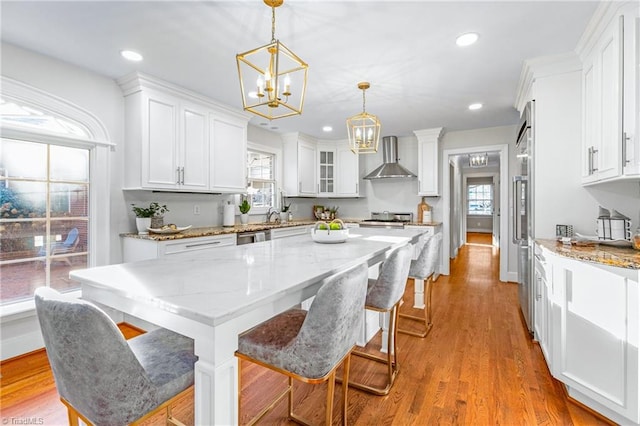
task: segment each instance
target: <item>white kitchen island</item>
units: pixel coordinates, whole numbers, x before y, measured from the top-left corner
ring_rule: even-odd
[[[350,229],[350,238],[343,244],[319,244],[312,241],[310,235],[305,235],[247,245],[228,247],[202,253],[185,253],[168,258],[105,266],[71,272],[71,278],[81,283],[83,298],[101,304],[193,338],[195,342],[195,353],[199,358],[195,366],[195,424],[200,425],[224,425],[237,424],[237,361],[233,353],[237,348],[237,334],[313,296],[326,279],[357,264],[366,263],[371,266],[382,261],[390,251],[405,244],[417,242],[424,230],[416,229],[359,229]]]

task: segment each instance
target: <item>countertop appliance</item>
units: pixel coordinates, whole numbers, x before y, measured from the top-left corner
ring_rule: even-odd
[[[533,336],[534,314],[534,283],[533,279],[534,263],[534,219],[533,215],[534,209],[534,125],[533,121],[535,102],[530,100],[526,105],[521,115],[516,144],[516,154],[517,162],[516,171],[519,175],[513,177],[513,241],[518,247],[518,289],[520,306],[529,332]]]
[[[404,228],[404,224],[411,222],[413,217],[412,213],[397,213],[386,211],[381,212],[371,212],[371,219],[366,219],[360,222],[360,227],[369,228],[377,227],[388,228]]]

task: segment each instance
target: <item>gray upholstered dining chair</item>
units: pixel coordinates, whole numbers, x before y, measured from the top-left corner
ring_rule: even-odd
[[[194,380],[194,364],[197,359],[193,351],[193,340],[165,329],[157,329],[126,341],[116,325],[106,313],[92,303],[67,296],[47,287],[40,287],[35,290],[36,311],[41,327],[47,353],[61,400],[67,406],[70,425],[78,425],[79,418],[87,424],[100,425],[119,425],[139,423],[161,411],[166,411],[167,421],[182,424],[171,416],[171,403],[191,391]]]
[[[239,420],[242,414],[242,365],[245,360],[288,376],[288,387],[270,404],[247,423],[254,424],[272,409],[276,403],[288,395],[288,417],[296,422],[309,423],[293,412],[293,379],[312,384],[328,382],[325,416],[325,424],[331,424],[333,416],[333,400],[336,371],[339,366],[343,364],[342,409],[342,424],[348,423],[346,413],[350,354],[355,345],[361,325],[367,286],[367,267],[363,264],[329,278],[319,289],[308,311],[294,308],[281,313],[242,333],[238,338],[238,349],[235,354],[239,359]]]
[[[408,276],[414,280],[414,286],[422,286],[424,290],[424,299],[423,316],[419,316],[401,313],[399,316],[413,321],[421,322],[420,331],[411,330],[398,327],[398,332],[424,338],[430,331],[432,327],[432,290],[435,272],[438,263],[442,237],[441,232],[427,238],[424,245],[419,254],[417,259],[412,260]]]
[[[384,387],[374,386],[354,381],[353,377],[349,382],[349,386],[377,395],[388,395],[399,370],[397,358],[397,324],[399,308],[405,289],[413,253],[413,246],[408,244],[393,251],[383,263],[377,279],[369,279],[365,308],[383,313],[388,313],[387,350],[386,357],[356,349],[351,354],[385,364],[387,369],[386,385]]]

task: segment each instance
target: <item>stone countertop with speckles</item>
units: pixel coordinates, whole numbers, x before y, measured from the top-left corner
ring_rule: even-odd
[[[592,262],[616,267],[640,270],[640,251],[631,248],[611,246],[602,244],[596,244],[588,246],[572,245],[566,245],[551,239],[537,239],[536,243],[541,246],[558,255],[578,260]]]
[[[180,239],[213,236],[228,234],[248,232],[256,232],[268,230],[276,228],[286,228],[290,227],[312,225],[318,221],[312,220],[295,220],[295,221],[283,223],[250,223],[246,225],[242,225],[238,224],[231,227],[224,227],[220,226],[191,228],[187,230],[174,234],[156,234],[152,232],[148,234],[128,233],[123,233],[119,236],[124,237],[140,239],[156,241],[167,241]],[[440,226],[442,222],[436,222],[422,223],[412,222],[408,225],[417,226]],[[347,223],[360,223],[362,219],[346,219],[340,219]]]
[[[231,227],[216,226],[212,227],[201,227],[193,228],[174,234],[156,234],[152,232],[148,234],[128,233],[123,233],[119,236],[124,237],[140,239],[156,241],[167,241],[188,238],[204,237],[247,232],[255,232],[268,230],[278,228],[284,228],[311,225],[315,224],[316,220],[298,220],[284,223],[251,223],[244,225],[238,224]],[[344,219],[342,220],[347,223],[353,223],[359,221]]]

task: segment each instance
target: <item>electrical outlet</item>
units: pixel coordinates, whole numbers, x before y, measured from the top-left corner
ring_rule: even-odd
[[[194,205],[193,208],[193,214],[196,215],[200,215],[200,206],[198,205]]]

